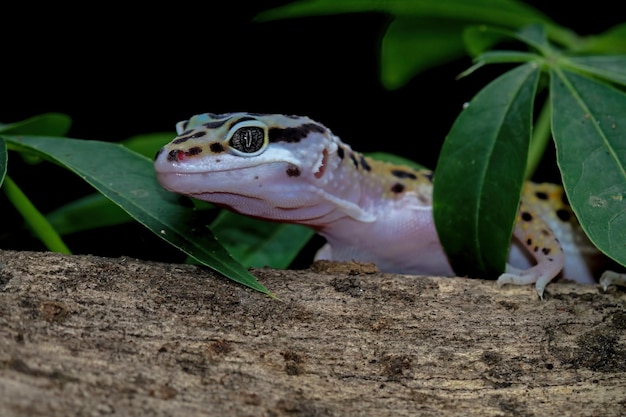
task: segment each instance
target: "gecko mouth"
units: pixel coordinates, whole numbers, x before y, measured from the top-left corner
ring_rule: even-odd
[[[163,167],[155,167],[158,181],[166,189],[173,192],[189,195],[197,195],[213,193],[226,193],[235,195],[250,196],[258,195],[259,190],[265,185],[274,183],[277,178],[289,175],[291,164],[280,161],[281,162],[263,163],[242,167],[235,167],[222,169],[200,170],[186,172],[171,166],[166,169],[159,169]],[[263,168],[262,173],[258,172],[261,165]]]

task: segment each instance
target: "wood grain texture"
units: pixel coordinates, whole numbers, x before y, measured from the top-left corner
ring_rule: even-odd
[[[281,300],[269,298],[195,266],[47,253],[0,251],[0,416],[123,415],[127,416],[212,415],[245,416],[483,416],[588,415],[621,416],[626,408],[626,292],[613,289],[604,294],[598,287],[567,284],[549,285],[545,301],[538,300],[533,287],[498,287],[493,282],[458,278],[411,277],[379,273],[355,264],[342,269],[326,265],[303,271],[253,270],[254,274]]]

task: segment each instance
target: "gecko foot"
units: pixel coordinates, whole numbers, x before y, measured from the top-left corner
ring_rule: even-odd
[[[507,264],[506,272],[500,275],[496,282],[499,287],[506,284],[523,285],[535,284],[535,287],[538,295],[542,300],[545,288],[554,277],[553,274],[542,272],[540,268],[535,267],[525,270],[519,269]]]
[[[612,285],[626,287],[626,274],[614,272],[615,271],[606,270],[600,278],[599,283],[602,287],[605,292]]]

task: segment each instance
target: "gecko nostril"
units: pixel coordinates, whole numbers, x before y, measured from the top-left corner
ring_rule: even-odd
[[[171,150],[168,154],[167,159],[168,161],[172,162],[176,161],[180,159],[180,155],[183,155],[184,153],[183,151],[177,150]]]

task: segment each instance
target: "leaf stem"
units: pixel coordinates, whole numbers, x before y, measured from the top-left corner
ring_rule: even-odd
[[[24,219],[33,232],[44,244],[49,250],[60,253],[72,254],[59,235],[37,208],[33,204],[10,177],[6,176],[4,180],[3,187],[5,193],[7,197]]]
[[[526,169],[525,178],[530,180],[541,160],[551,136],[550,129],[551,112],[550,101],[546,100],[536,120],[531,139]]]

